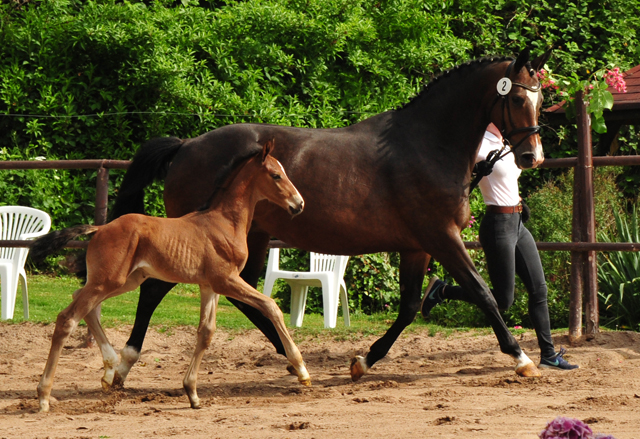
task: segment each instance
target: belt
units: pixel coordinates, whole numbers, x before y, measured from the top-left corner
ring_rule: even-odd
[[[489,213],[508,214],[521,213],[523,209],[522,208],[522,204],[519,204],[515,206],[507,206],[487,205],[486,211]]]

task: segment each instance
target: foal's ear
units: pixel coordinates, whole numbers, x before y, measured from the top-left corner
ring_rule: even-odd
[[[264,162],[269,154],[273,151],[274,147],[275,140],[273,139],[266,142],[263,147],[262,156],[262,162]]]
[[[514,67],[514,71],[516,74],[520,71],[522,67],[524,67],[529,60],[530,54],[530,48],[526,48],[522,51],[521,51],[516,60]]]
[[[539,71],[544,65],[547,62],[551,55],[552,49],[550,49],[545,52],[534,59],[531,63],[532,66],[534,70]]]

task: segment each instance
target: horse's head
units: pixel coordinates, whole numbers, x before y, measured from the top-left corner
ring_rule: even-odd
[[[304,207],[304,200],[296,188],[287,176],[285,171],[281,163],[271,155],[274,145],[274,140],[265,142],[262,153],[256,158],[262,164],[258,174],[258,186],[263,196],[273,203],[278,205],[285,209],[293,216],[301,213]]]
[[[497,84],[497,93],[490,117],[492,122],[500,129],[504,138],[508,140],[514,154],[516,164],[521,168],[535,168],[544,161],[544,155],[539,134],[538,120],[543,98],[537,72],[544,64],[550,56],[549,51],[529,62],[529,50],[525,49],[519,55],[515,61],[500,64],[500,69],[506,68]]]

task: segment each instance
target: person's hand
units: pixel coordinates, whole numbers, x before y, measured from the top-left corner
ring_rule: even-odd
[[[493,169],[493,164],[491,163],[487,160],[483,160],[478,162],[477,162],[474,167],[474,172],[478,175],[487,176],[491,174]]]

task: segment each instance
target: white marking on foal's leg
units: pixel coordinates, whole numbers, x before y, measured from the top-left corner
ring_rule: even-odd
[[[517,363],[515,368],[516,372],[519,376],[528,377],[537,377],[542,375],[539,370],[531,359],[522,351],[519,356],[515,357]]]
[[[115,367],[118,362],[118,356],[115,351],[111,345],[107,343],[108,344],[101,344],[100,346],[102,353],[105,372],[102,379],[102,386],[105,391],[109,390],[113,383],[115,371]]]
[[[138,361],[140,357],[140,353],[134,348],[130,346],[126,345],[120,352],[121,358],[120,364],[116,367],[113,383],[114,386],[123,386],[127,376],[134,364]]]

